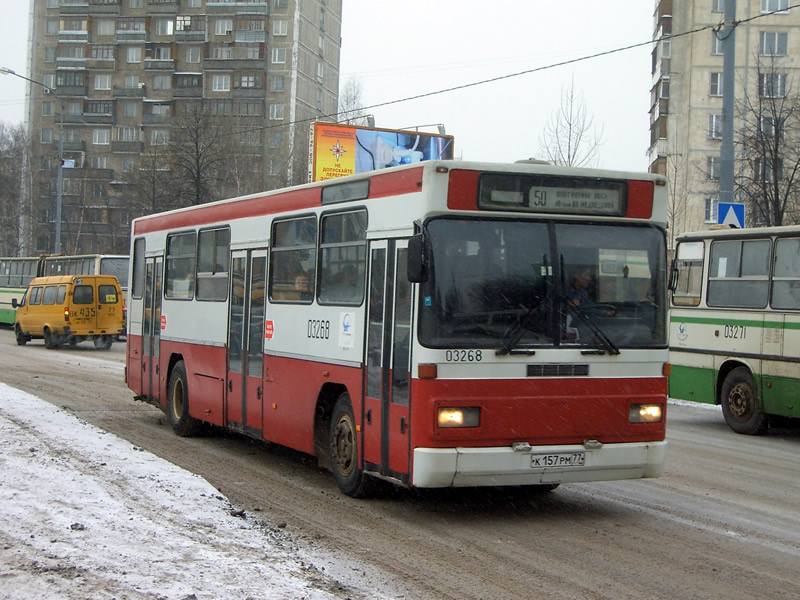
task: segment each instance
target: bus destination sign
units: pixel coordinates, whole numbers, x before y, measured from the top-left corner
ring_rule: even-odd
[[[537,211],[567,213],[613,215],[618,215],[622,213],[622,202],[620,191],[616,189],[570,188],[543,186],[534,186],[529,189],[529,207]]]

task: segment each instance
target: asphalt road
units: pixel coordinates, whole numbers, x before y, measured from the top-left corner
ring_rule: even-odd
[[[325,555],[329,574],[388,582],[398,597],[413,599],[522,598],[551,599],[787,599],[800,597],[800,429],[785,427],[761,437],[740,436],[728,430],[719,411],[706,407],[669,404],[666,475],[655,480],[563,485],[552,493],[497,489],[402,492],[381,499],[357,500],[341,496],[329,473],[318,469],[314,460],[286,449],[215,431],[198,438],[176,438],[160,411],[135,400],[123,382],[124,344],[115,344],[110,351],[96,351],[87,343],[59,350],[46,350],[40,341],[18,348],[10,330],[0,330],[0,380],[74,412],[79,417],[206,478],[242,510],[294,532],[295,536]]]

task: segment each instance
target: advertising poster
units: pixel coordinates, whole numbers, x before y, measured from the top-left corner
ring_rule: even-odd
[[[392,130],[319,122],[314,122],[310,134],[310,150],[311,158],[310,181],[319,181],[406,164],[411,164],[427,160],[452,159],[454,155],[453,150],[453,137],[409,130]]]

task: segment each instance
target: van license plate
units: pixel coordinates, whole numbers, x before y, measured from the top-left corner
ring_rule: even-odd
[[[535,454],[531,455],[531,468],[558,467],[567,467],[584,466],[585,462],[585,452],[576,452],[574,453]]]

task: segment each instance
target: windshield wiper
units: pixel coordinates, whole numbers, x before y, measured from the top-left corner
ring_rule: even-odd
[[[608,353],[612,355],[619,355],[620,351],[616,346],[600,327],[594,322],[590,315],[581,309],[579,305],[571,304],[565,296],[563,300],[566,306],[568,312],[574,313],[592,332],[605,348]]]
[[[546,297],[544,297],[532,306],[515,325],[511,328],[506,337],[501,348],[497,350],[495,354],[499,356],[506,355],[510,353],[512,349],[520,340],[533,321],[533,317],[538,314],[538,310],[541,306]]]

